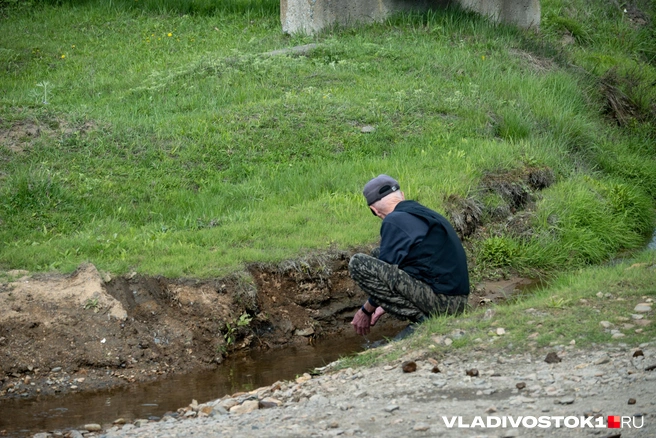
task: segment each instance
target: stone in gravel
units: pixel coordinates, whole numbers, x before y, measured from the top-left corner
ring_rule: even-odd
[[[113,424],[116,424],[121,425],[126,423],[126,420],[123,418],[119,418],[115,420],[114,419]]]
[[[69,430],[67,437],[70,438],[83,438],[83,434],[80,432],[76,430],[71,430],[70,432]]]
[[[504,328],[499,327],[499,328],[496,329],[496,334],[499,336],[505,335],[505,333],[506,333]]]
[[[187,418],[195,417],[197,416],[197,412],[193,410],[188,410],[190,411],[185,412],[184,417]]]
[[[385,366],[382,368],[386,371],[389,371],[394,369],[397,367],[388,365],[386,366]]]
[[[432,374],[433,373],[440,373],[441,371],[437,365],[435,366],[431,369]]]
[[[497,408],[494,406],[490,406],[484,411],[488,414],[497,412]]]
[[[423,423],[419,422],[421,423],[416,423],[413,428],[414,431],[427,431],[429,428],[430,430],[430,425]]]
[[[220,401],[219,405],[224,408],[224,409],[229,410],[233,407],[239,404],[239,403],[236,399],[232,398],[228,398],[221,401]]]
[[[631,314],[631,318],[634,320],[640,320],[644,318],[644,315],[640,314]]]
[[[207,416],[213,415],[212,414],[214,410],[214,407],[209,405],[204,405],[199,409],[199,413],[200,413]]]
[[[417,367],[416,363],[413,361],[405,361],[407,362],[403,362],[402,367],[403,372],[406,373],[411,373],[416,371]]]
[[[516,388],[519,390],[521,390],[525,388],[526,387],[526,383],[524,382],[520,382],[516,384]]]
[[[643,319],[635,321],[636,324],[640,326],[647,326],[651,324],[651,320],[646,319]]]
[[[444,344],[447,346],[450,346],[453,342],[453,340],[449,338],[445,338],[444,340]]]
[[[41,432],[34,435],[33,438],[49,438],[51,435],[48,433]]]
[[[90,432],[94,432],[101,431],[102,429],[102,427],[98,424],[93,423],[89,424],[84,425],[84,429]]]
[[[472,369],[466,370],[466,375],[470,376],[471,377],[476,377],[479,375],[479,371],[477,369],[473,368]]]
[[[501,435],[499,435],[503,438],[513,438],[518,437],[520,436],[519,429],[510,429],[506,431],[501,431]]]
[[[604,328],[607,329],[611,327],[612,325],[613,324],[608,321],[600,321],[599,324],[600,325]]]
[[[329,399],[324,396],[317,394],[315,394],[310,397],[309,402],[311,405],[318,406],[327,406],[329,403]]]
[[[573,404],[575,400],[575,397],[571,396],[568,396],[558,400],[559,405],[560,404],[566,405]]]
[[[555,363],[560,363],[562,360],[557,354],[556,352],[549,352],[546,357],[545,360],[545,362],[550,364]]]
[[[234,406],[230,409],[230,413],[235,414],[243,414],[252,412],[259,409],[259,401],[255,400],[248,400],[240,405]]]
[[[633,357],[637,357],[642,356],[644,357],[644,352],[640,349],[636,349],[633,354]]]
[[[628,404],[631,405],[636,404],[636,400],[635,398],[631,398],[628,400]]]
[[[594,365],[600,365],[605,364],[610,362],[610,358],[606,353],[605,355],[601,357],[594,362]]]
[[[619,339],[625,337],[625,334],[621,333],[614,333],[612,336],[613,339]]]
[[[399,406],[394,404],[390,404],[386,406],[385,406],[384,410],[391,413],[392,412],[399,409]]]
[[[371,133],[375,132],[376,128],[374,126],[368,125],[366,125],[361,128],[361,133]]]

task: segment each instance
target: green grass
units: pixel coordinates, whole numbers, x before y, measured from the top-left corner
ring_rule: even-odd
[[[547,271],[562,269],[564,255],[569,255],[573,267],[605,261],[619,251],[639,249],[652,229],[656,184],[654,92],[653,26],[636,27],[610,6],[577,0],[569,8],[556,1],[543,3],[544,26],[540,36],[493,24],[471,14],[450,10],[396,16],[383,23],[348,29],[332,29],[315,36],[288,36],[281,34],[277,0],[192,1],[26,2],[5,9],[0,38],[0,126],[4,147],[0,147],[0,268],[72,271],[81,261],[91,261],[101,269],[119,274],[129,271],[170,276],[217,277],[243,268],[244,263],[278,261],[329,248],[349,248],[376,240],[379,221],[368,213],[359,190],[368,179],[382,172],[397,176],[406,195],[442,212],[450,195],[492,200],[478,188],[485,173],[534,166],[552,168],[557,182],[537,198],[532,236],[490,235],[513,242],[513,250],[483,263]],[[606,99],[598,84],[614,68],[616,85],[639,108],[618,126],[604,110]],[[268,51],[313,42],[319,46],[306,56],[267,56]],[[575,35],[576,43],[561,47],[562,28]],[[375,126],[375,133],[361,133],[364,125]],[[645,3],[644,12],[653,16],[653,7]],[[619,32],[626,44],[611,38]]]

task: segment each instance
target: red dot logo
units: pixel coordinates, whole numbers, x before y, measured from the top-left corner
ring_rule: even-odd
[[[610,428],[620,428],[621,426],[620,416],[608,416],[607,419],[607,427]]]

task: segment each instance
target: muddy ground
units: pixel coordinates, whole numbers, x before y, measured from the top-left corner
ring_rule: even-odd
[[[252,349],[268,349],[288,345],[315,342],[326,336],[338,335],[345,330],[352,330],[349,320],[366,298],[348,276],[348,253],[336,253],[309,261],[285,263],[277,266],[250,266],[249,273],[211,281],[172,280],[161,277],[146,277],[133,274],[115,278],[100,272],[91,264],[83,265],[72,275],[31,275],[24,271],[11,271],[6,274],[7,281],[0,283],[0,399],[17,398],[28,399],[45,395],[87,391],[163,378],[174,373],[187,373],[218,366],[226,356]],[[515,279],[480,285],[471,296],[471,304],[475,306],[501,300],[521,287],[525,280]],[[386,316],[379,324],[400,329],[406,324]]]

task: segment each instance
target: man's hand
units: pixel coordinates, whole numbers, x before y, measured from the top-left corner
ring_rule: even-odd
[[[371,321],[373,316],[368,316],[361,309],[356,312],[351,323],[354,327],[355,330],[358,335],[366,335],[370,332],[370,328],[372,324]]]
[[[371,318],[370,326],[374,326],[378,320],[385,312],[385,310],[381,307],[380,306],[376,308]]]

